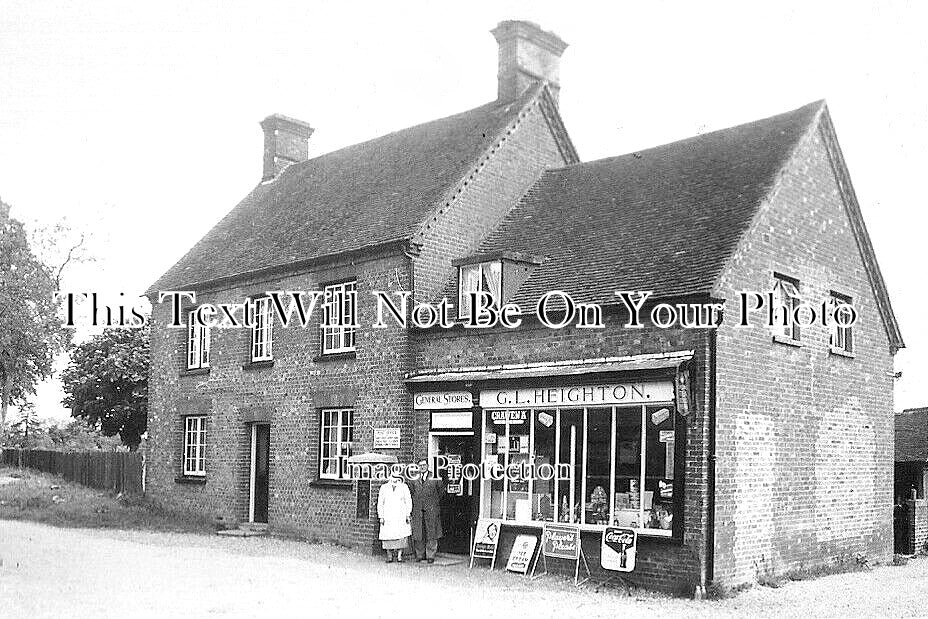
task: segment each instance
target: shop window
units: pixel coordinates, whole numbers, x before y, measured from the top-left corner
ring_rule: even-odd
[[[253,319],[251,346],[251,361],[269,361],[274,358],[272,352],[273,332],[273,314],[271,301],[269,297],[261,297],[252,300],[251,308]]]
[[[356,347],[357,317],[356,292],[356,281],[327,285],[324,289],[322,340],[323,344],[323,354],[330,354],[355,351]]]
[[[209,327],[198,325],[194,319],[197,312],[193,311],[188,314],[187,360],[187,369],[209,368],[210,342],[210,331]]]
[[[459,269],[459,319],[467,316],[471,309],[472,293],[479,292],[486,292],[490,294],[496,307],[500,306],[502,298],[502,265],[500,261],[493,261],[468,265],[462,265]]]
[[[778,320],[774,328],[775,335],[796,342],[800,341],[800,327],[797,321],[793,320],[796,310],[801,303],[799,292],[799,281],[775,272],[774,299],[777,308],[777,316]]]
[[[347,460],[352,454],[353,438],[353,421],[354,413],[353,409],[324,409],[321,413],[320,436],[320,454],[319,475],[320,479],[347,479],[349,475]]]
[[[852,325],[850,325],[853,309],[850,297],[832,291],[830,301],[832,314],[830,338],[830,349],[833,353],[850,355],[854,353]],[[844,324],[839,324],[839,319]]]
[[[631,527],[650,535],[671,536],[675,511],[674,480],[676,433],[676,414],[672,405],[662,406],[604,407],[521,410],[487,410],[484,419],[484,463],[495,463],[508,474],[501,479],[484,478],[481,493],[481,516],[520,522],[554,521],[594,526],[612,525]],[[528,479],[513,478],[513,473],[528,468]]]
[[[206,422],[206,415],[184,417],[183,467],[183,475],[188,476],[205,476]]]

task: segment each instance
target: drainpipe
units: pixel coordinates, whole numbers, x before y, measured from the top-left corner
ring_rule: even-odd
[[[704,583],[708,585],[714,581],[715,522],[716,462],[716,411],[717,387],[716,382],[717,360],[716,356],[717,346],[717,329],[709,329],[708,333],[709,337],[709,398],[706,423],[708,424],[707,484],[707,492],[706,547]]]

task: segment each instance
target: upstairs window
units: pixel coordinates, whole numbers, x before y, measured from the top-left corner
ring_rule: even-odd
[[[831,292],[830,304],[832,309],[830,342],[830,349],[832,353],[850,355],[854,353],[852,327],[850,323],[853,322],[853,309],[851,298],[836,292]]]
[[[196,311],[191,311],[188,315],[187,346],[187,369],[209,368],[210,344],[210,331],[208,327],[198,325],[195,320]]]
[[[494,307],[500,307],[502,299],[502,265],[500,261],[493,261],[476,264],[464,265],[459,267],[459,318],[464,318],[471,312],[472,293],[479,292],[487,292],[492,296]]]
[[[324,409],[321,413],[321,425],[320,460],[319,477],[323,479],[348,479],[347,459],[352,455],[353,437],[353,421],[354,413],[353,409]]]
[[[356,280],[342,283],[329,285],[324,288],[322,348],[323,354],[329,354],[355,351],[357,327]]]
[[[796,342],[800,341],[801,334],[799,324],[792,320],[801,302],[799,291],[799,280],[775,273],[774,300],[777,308],[776,315],[777,322],[774,327],[774,335]]]
[[[252,300],[253,324],[252,328],[251,361],[268,361],[273,359],[272,343],[273,339],[273,318],[271,301],[269,297],[261,297]]]

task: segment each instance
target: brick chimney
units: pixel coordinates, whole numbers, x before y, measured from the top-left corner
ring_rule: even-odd
[[[560,57],[568,45],[556,35],[542,29],[531,21],[502,21],[491,31],[499,44],[498,101],[509,101],[518,97],[527,88],[539,80],[546,80],[552,93],[557,101],[560,88],[559,73]]]
[[[290,164],[304,161],[308,159],[308,141],[314,130],[308,123],[278,114],[273,114],[259,122],[264,132],[263,181],[272,180]]]

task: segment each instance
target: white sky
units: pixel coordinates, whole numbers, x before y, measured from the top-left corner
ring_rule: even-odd
[[[72,269],[66,282],[67,289],[141,293],[261,179],[262,135],[257,122],[273,111],[306,120],[317,129],[310,142],[312,155],[486,103],[496,97],[496,43],[488,31],[503,19],[530,19],[570,43],[562,59],[561,113],[583,160],[619,154],[786,111],[822,97],[827,100],[908,348],[898,354],[896,409],[928,404],[918,385],[928,371],[928,333],[919,323],[927,295],[917,253],[924,245],[923,185],[928,163],[928,3],[696,3],[470,2],[445,10],[442,3],[200,2],[0,2],[0,196],[13,206],[13,215],[31,224],[48,224],[65,215],[76,229],[93,231],[96,263]],[[53,380],[40,389],[39,415],[62,415],[60,387]]]

